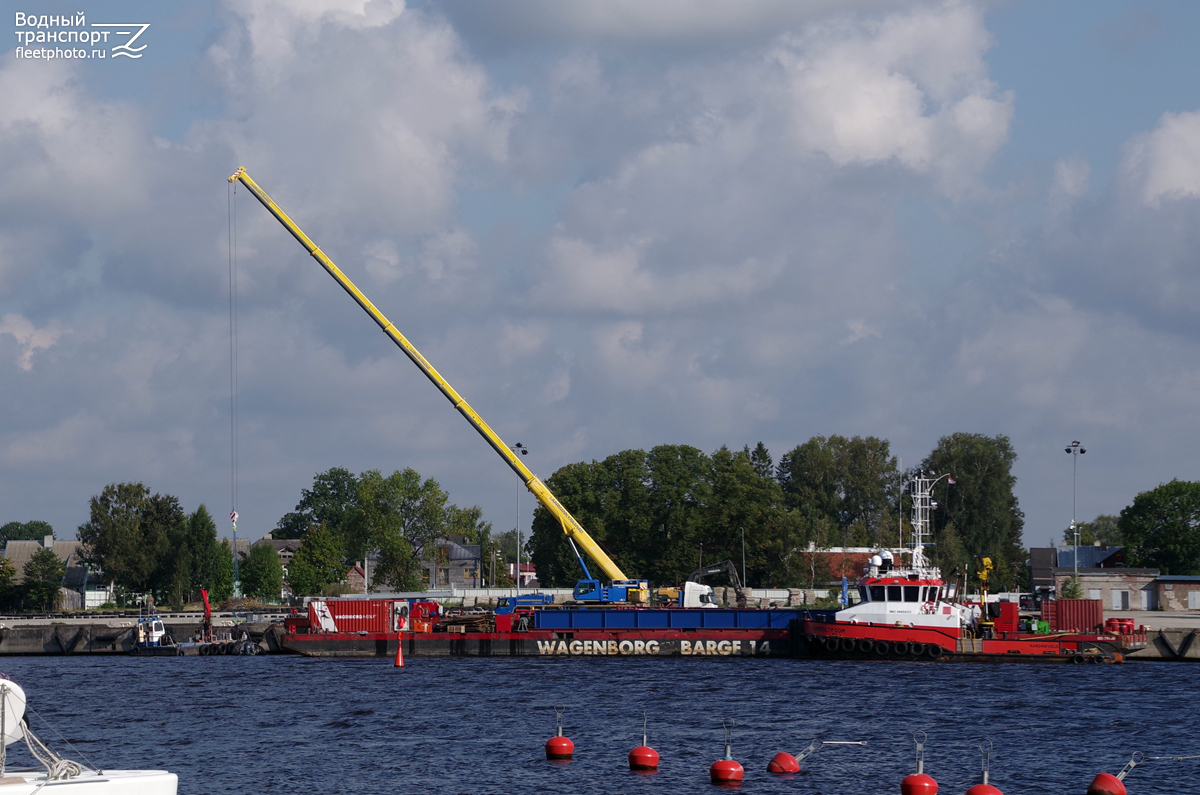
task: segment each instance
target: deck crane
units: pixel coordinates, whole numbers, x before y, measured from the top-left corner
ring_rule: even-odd
[[[534,475],[495,432],[333,262],[315,244],[241,167],[229,179],[230,183],[240,182],[297,240],[380,327],[383,331],[434,384],[472,426],[520,477],[529,491],[558,521],[576,553],[584,570],[585,578],[576,585],[574,596],[578,601],[646,603],[650,595],[647,580],[630,579],[592,538],[538,477]],[[592,578],[576,545],[582,548],[612,582],[607,588]]]

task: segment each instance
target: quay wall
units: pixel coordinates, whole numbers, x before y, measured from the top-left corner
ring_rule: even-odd
[[[0,628],[0,656],[23,655],[107,654],[129,654],[134,650],[136,642],[136,626],[117,626],[89,623],[35,623],[14,622]],[[277,640],[277,634],[268,623],[239,624],[237,628],[243,630],[266,651],[276,653],[283,651]],[[165,629],[177,643],[189,640],[200,631],[200,621],[164,621]],[[218,637],[231,635],[231,627],[214,627]]]

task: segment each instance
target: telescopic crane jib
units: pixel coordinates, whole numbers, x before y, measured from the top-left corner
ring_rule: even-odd
[[[612,587],[602,587],[589,577],[576,587],[576,597],[590,601],[615,602],[623,601],[643,603],[648,600],[649,590],[647,581],[629,579],[540,480],[524,464],[490,427],[356,286],[249,176],[242,167],[229,177],[229,183],[240,182],[281,223],[380,327],[384,332],[433,383],[475,429],[521,478],[530,492],[559,522],[568,539],[580,546],[612,581]]]

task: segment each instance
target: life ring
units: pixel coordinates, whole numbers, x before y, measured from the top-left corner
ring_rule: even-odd
[[[933,614],[936,610],[936,604],[932,601],[926,601],[922,606],[922,613],[927,614]]]
[[[933,659],[940,659],[943,655],[944,651],[943,647],[936,643],[932,643],[927,645],[925,652],[927,656]]]

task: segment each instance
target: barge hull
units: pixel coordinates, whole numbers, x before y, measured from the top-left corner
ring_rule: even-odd
[[[539,630],[483,633],[403,632],[403,654],[410,657],[707,657],[761,658],[794,656],[788,629],[767,630],[729,630],[704,632],[662,631],[586,631],[560,632]],[[286,651],[314,657],[394,657],[397,651],[397,635],[389,633],[323,633],[284,635],[280,645]]]

